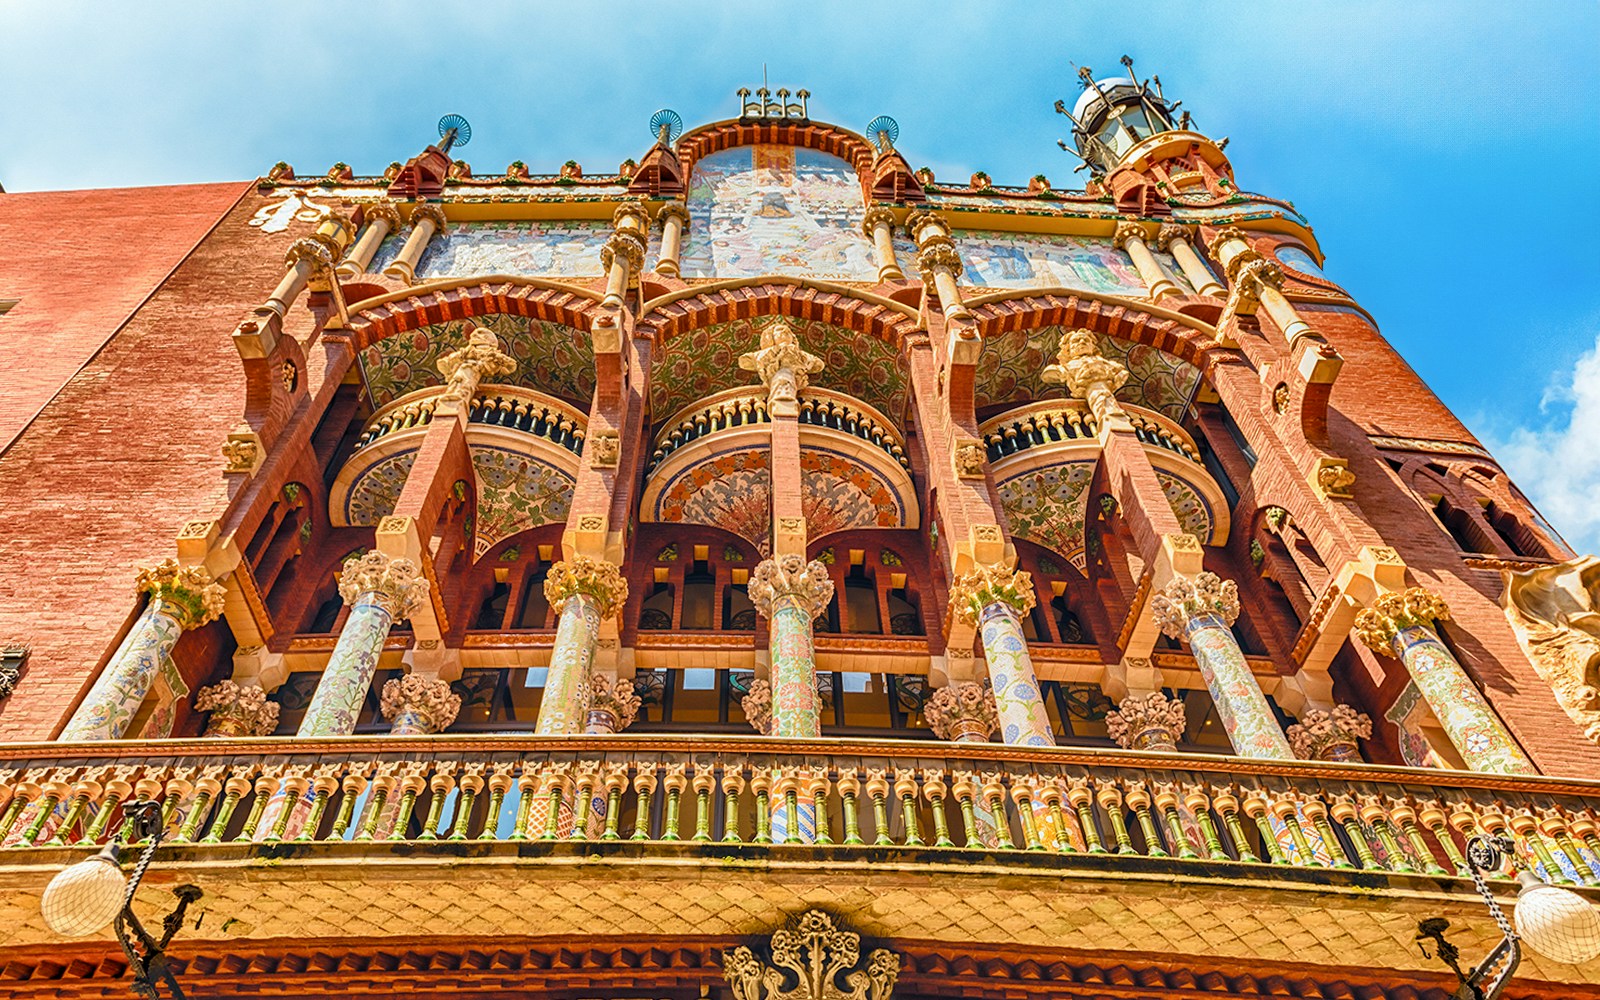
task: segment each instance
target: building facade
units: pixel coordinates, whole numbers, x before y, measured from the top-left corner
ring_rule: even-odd
[[[1133,76],[1093,80],[1067,109],[1086,188],[944,179],[909,165],[888,117],[860,132],[810,119],[806,91],[740,91],[737,117],[685,130],[671,111],[651,118],[652,146],[614,171],[474,171],[464,122],[441,123],[441,141],[379,176],[275,168],[251,185],[0,197],[0,254],[0,348],[11,372],[0,395],[0,730],[1,990],[18,997],[124,996],[134,977],[109,928],[67,939],[44,923],[39,895],[59,868],[126,834],[131,802],[159,801],[165,839],[133,905],[152,924],[181,882],[202,889],[168,955],[189,995],[697,997],[1449,997],[1457,979],[1417,944],[1419,920],[1443,915],[1463,956],[1486,955],[1502,935],[1466,878],[1472,837],[1510,837],[1506,866],[1600,899],[1596,566],[1573,552],[1320,265],[1324,252],[1291,203],[1239,189],[1224,150]],[[1600,961],[1569,965],[1526,950],[1507,997],[1600,997]]]

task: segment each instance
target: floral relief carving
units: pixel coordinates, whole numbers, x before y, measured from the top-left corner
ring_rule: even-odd
[[[613,617],[627,600],[628,585],[615,564],[583,555],[579,555],[557,562],[550,567],[544,585],[545,596],[557,614],[562,613],[568,600],[580,593],[595,599],[599,615],[603,619]]]
[[[611,733],[620,732],[628,728],[636,718],[643,703],[632,680],[613,677],[607,674],[597,673],[590,677],[590,698],[587,731],[593,733]]]
[[[1184,703],[1180,699],[1170,698],[1160,691],[1126,697],[1115,710],[1106,715],[1107,734],[1122,748],[1138,750],[1174,750],[1178,741],[1183,737],[1187,722]]]
[[[134,586],[138,592],[150,595],[152,601],[158,601],[183,629],[197,628],[221,616],[224,610],[225,588],[212,580],[211,574],[202,566],[180,566],[176,559],[170,558],[155,566],[139,569]]]
[[[1443,598],[1423,588],[1418,587],[1400,591],[1392,591],[1379,596],[1357,615],[1354,624],[1354,633],[1361,642],[1375,652],[1391,655],[1393,641],[1400,630],[1411,627],[1430,627],[1435,620],[1450,620],[1450,611]]]
[[[991,736],[999,730],[998,712],[990,683],[961,682],[937,689],[924,705],[923,711],[930,728],[939,738],[959,742],[987,742]]]
[[[801,555],[789,554],[773,559],[765,559],[755,568],[748,585],[748,596],[761,616],[770,619],[775,609],[784,601],[792,601],[806,613],[807,620],[815,618],[826,608],[835,590],[824,565],[817,561],[806,562]]]
[[[224,680],[218,684],[200,689],[196,694],[194,706],[197,711],[211,713],[205,733],[209,737],[255,737],[271,735],[277,726],[280,708],[279,704],[268,699],[266,690],[256,685],[242,686],[231,680]]]
[[[1156,625],[1170,638],[1183,638],[1192,620],[1205,615],[1216,615],[1229,627],[1236,621],[1240,612],[1237,585],[1231,580],[1223,580],[1214,573],[1202,572],[1193,577],[1179,577],[1171,581],[1157,594],[1151,598],[1151,610]]]
[[[889,1000],[897,980],[900,966],[899,956],[883,948],[870,951],[862,968],[860,935],[837,928],[832,917],[818,910],[808,910],[796,920],[793,929],[780,929],[770,937],[770,960],[762,960],[748,947],[740,946],[726,950],[722,957],[724,972],[735,1000]]]
[[[412,673],[387,681],[381,692],[380,707],[382,717],[395,723],[390,731],[395,735],[417,735],[443,732],[457,718],[461,705],[461,697],[452,691],[449,683],[439,678]]]
[[[465,404],[473,398],[482,379],[513,374],[517,367],[516,361],[501,350],[501,342],[493,331],[483,327],[476,327],[469,332],[467,345],[439,358],[438,367],[448,386],[440,398]]]
[[[1297,757],[1308,760],[1348,761],[1360,759],[1356,740],[1370,738],[1372,733],[1372,719],[1347,705],[1339,704],[1330,711],[1314,709],[1303,714],[1298,723],[1287,728],[1287,737]]]
[[[339,592],[346,605],[354,606],[360,598],[367,595],[394,620],[407,619],[428,600],[430,585],[415,562],[407,558],[393,558],[383,553],[372,551],[346,562],[340,575]]]
[[[959,577],[952,586],[950,600],[951,609],[964,623],[976,628],[983,609],[994,604],[1004,604],[1020,615],[1027,615],[1036,604],[1031,575],[1025,571],[1014,571],[998,565],[984,566]]]

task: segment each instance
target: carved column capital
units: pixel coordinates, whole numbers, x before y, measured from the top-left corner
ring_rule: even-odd
[[[650,220],[648,211],[643,205],[633,202],[624,202],[613,212],[612,225],[621,232],[631,230],[637,233],[645,233],[649,231]]]
[[[778,604],[785,599],[793,600],[806,615],[807,621],[813,619],[826,608],[834,592],[834,586],[824,565],[817,561],[806,562],[800,554],[789,554],[764,560],[756,566],[748,585],[748,594],[760,616],[770,619]]]
[[[1170,698],[1158,691],[1144,695],[1125,698],[1116,710],[1106,715],[1107,733],[1121,747],[1134,750],[1175,749],[1177,741],[1182,738],[1186,725],[1185,705],[1181,700]]]
[[[902,961],[896,953],[883,949],[872,950],[862,962],[859,935],[835,927],[834,918],[815,908],[800,915],[791,927],[774,932],[767,950],[771,961],[758,958],[750,948],[741,945],[724,951],[722,957],[723,971],[735,1000],[890,1000]],[[841,990],[838,985],[841,979],[850,984],[850,991]],[[784,989],[785,982],[793,982],[797,985]]]
[[[1449,608],[1441,596],[1422,588],[1417,587],[1399,591],[1393,591],[1380,595],[1355,617],[1354,630],[1357,639],[1373,651],[1389,655],[1393,654],[1393,641],[1400,630],[1410,627],[1431,627],[1435,620],[1450,620]]]
[[[1161,250],[1166,251],[1174,241],[1181,240],[1188,241],[1193,233],[1189,227],[1169,223],[1161,225],[1154,240],[1156,247]]]
[[[960,742],[985,742],[999,730],[998,710],[989,683],[962,682],[939,688],[928,700],[922,709],[930,728],[938,738]]]
[[[932,283],[934,275],[941,269],[947,270],[952,277],[960,277],[964,270],[960,257],[954,246],[946,237],[936,237],[925,242],[915,258],[920,278],[926,283]]]
[[[225,680],[216,685],[200,689],[196,694],[194,708],[199,711],[211,713],[205,732],[207,737],[254,737],[271,735],[277,725],[280,705],[268,699],[266,691],[258,686],[242,686],[231,680]]]
[[[150,595],[152,601],[159,601],[165,611],[173,617],[184,630],[193,629],[208,623],[221,616],[224,610],[225,588],[214,581],[210,573],[203,566],[180,566],[176,559],[170,558],[155,566],[140,568],[136,576],[135,587],[137,592]]]
[[[1218,230],[1215,235],[1207,245],[1207,252],[1215,259],[1221,260],[1220,254],[1223,248],[1228,242],[1239,241],[1249,247],[1249,237],[1243,230],[1235,226],[1225,226]]]
[[[996,565],[989,565],[960,576],[952,586],[950,594],[951,607],[960,620],[972,627],[977,627],[984,608],[996,604],[1004,604],[1020,615],[1027,615],[1037,603],[1031,577],[1027,571],[1015,571]]]
[[[1284,276],[1281,268],[1253,249],[1248,249],[1238,253],[1229,260],[1225,267],[1225,274],[1232,285],[1256,288],[1263,285],[1275,288],[1281,287]]]
[[[368,225],[380,222],[386,223],[391,233],[400,227],[401,220],[397,206],[392,200],[382,199],[368,203],[364,207],[364,219]]]
[[[637,274],[643,267],[646,249],[643,239],[631,232],[619,232],[612,234],[601,247],[600,254],[602,268],[609,271],[616,258],[620,256],[628,265],[630,274]]]
[[[951,230],[947,219],[941,214],[935,211],[926,209],[918,209],[910,213],[906,219],[905,226],[908,233],[919,245],[934,239],[948,239]],[[928,232],[930,236],[924,237],[923,232]]]
[[[406,558],[393,558],[381,552],[373,551],[345,563],[340,576],[339,591],[346,605],[354,605],[363,595],[371,595],[374,602],[396,620],[408,619],[428,598],[430,585],[415,562]]]
[[[1113,243],[1118,249],[1125,249],[1130,240],[1138,240],[1142,242],[1148,242],[1149,238],[1144,227],[1139,223],[1128,221],[1118,222],[1114,232]]]
[[[303,261],[309,263],[313,271],[332,269],[334,263],[333,255],[328,246],[321,241],[309,237],[295,240],[287,249],[285,255],[285,264],[291,267],[298,265]]]
[[[881,225],[887,225],[892,229],[895,223],[895,215],[892,209],[880,205],[869,208],[864,215],[861,228],[862,233],[869,239],[874,238],[876,228]]]
[[[1303,714],[1298,723],[1287,728],[1287,737],[1297,757],[1308,760],[1360,760],[1356,740],[1370,738],[1372,733],[1372,719],[1347,705],[1334,705],[1331,712],[1313,709]]]
[[[1164,634],[1176,639],[1184,636],[1191,621],[1195,618],[1206,615],[1214,615],[1230,626],[1236,621],[1240,611],[1237,586],[1232,580],[1225,580],[1210,572],[1202,572],[1191,578],[1180,576],[1168,583],[1150,602],[1154,621]]]
[[[595,599],[601,619],[613,617],[627,600],[628,586],[617,566],[609,562],[581,555],[552,564],[543,585],[546,598],[558,614],[563,610],[568,600],[580,593]]]
[[[443,234],[447,227],[447,220],[443,209],[439,204],[425,203],[417,206],[413,209],[410,220],[413,226],[417,226],[421,221],[429,221],[434,225],[435,235]]]
[[[502,351],[500,339],[490,329],[478,327],[471,331],[466,345],[439,358],[438,369],[449,385],[441,398],[467,404],[474,396],[482,379],[512,374],[517,368],[516,361]]]
[[[691,221],[691,215],[684,203],[679,201],[667,201],[657,211],[657,221],[664,225],[668,219],[676,218],[684,225],[688,225]]]
[[[382,689],[379,708],[384,719],[394,721],[404,718],[410,724],[402,735],[411,735],[417,732],[434,733],[443,732],[457,717],[461,704],[461,698],[453,692],[448,682],[438,678],[413,673],[389,680]]]
[[[626,729],[635,719],[642,703],[632,680],[615,678],[607,674],[593,674],[590,679],[589,715],[587,729],[590,733],[615,733]]]

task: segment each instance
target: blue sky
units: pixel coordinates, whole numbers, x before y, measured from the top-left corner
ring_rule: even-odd
[[[1311,220],[1328,258],[1327,270],[1376,316],[1384,333],[1500,458],[1576,547],[1600,550],[1600,246],[1579,213],[1592,201],[1593,135],[1600,122],[1600,5],[1593,0],[1505,3],[927,3],[568,3],[444,2],[103,5],[47,0],[6,0],[0,8],[0,182],[10,191],[225,180],[257,176],[279,159],[318,173],[340,159],[367,173],[420,150],[441,113],[464,113],[476,131],[463,156],[484,171],[521,158],[537,173],[573,158],[598,171],[648,148],[647,118],[658,106],[676,108],[690,125],[734,114],[736,88],[759,83],[764,62],[773,85],[809,88],[813,116],[859,130],[878,113],[896,117],[907,158],[952,179],[983,168],[999,183],[1021,183],[1039,171],[1065,187],[1077,162],[1055,148],[1066,121],[1051,111],[1054,99],[1076,96],[1075,64],[1110,72],[1125,51],[1193,112],[1197,128],[1233,140],[1228,150],[1242,187],[1291,199]]]

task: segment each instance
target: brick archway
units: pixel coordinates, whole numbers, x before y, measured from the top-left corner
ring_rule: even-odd
[[[592,320],[599,312],[600,294],[575,286],[529,278],[500,277],[435,283],[412,288],[402,293],[356,304],[352,308],[350,329],[357,352],[395,335],[415,328],[490,314],[508,314],[588,330]]]

